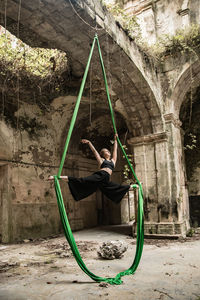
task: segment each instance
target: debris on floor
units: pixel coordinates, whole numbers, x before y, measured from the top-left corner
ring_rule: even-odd
[[[122,258],[124,253],[128,248],[128,247],[124,242],[120,241],[112,241],[108,242],[104,242],[97,252],[100,258],[108,259],[110,260],[114,259],[118,259]]]

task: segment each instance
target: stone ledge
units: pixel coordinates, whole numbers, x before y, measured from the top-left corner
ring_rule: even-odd
[[[184,221],[182,222],[172,222],[154,223],[155,222],[149,223],[144,223],[144,235],[153,237],[154,236],[160,236],[164,237],[165,236],[167,237],[172,236],[176,237],[185,236],[186,234],[187,229],[186,222]]]
[[[177,118],[173,113],[168,113],[170,114],[165,114],[164,117],[166,125],[168,123],[172,123],[175,127],[180,128],[182,124],[182,122],[178,119]]]
[[[190,10],[189,8],[184,8],[186,9],[181,9],[177,11],[177,14],[181,16],[184,16],[189,14]]]
[[[128,4],[125,5],[125,11],[130,15],[139,14],[144,11],[148,9],[152,9],[153,4],[151,0],[144,0],[140,1],[141,3],[134,4],[132,0],[132,5]],[[155,0],[153,1],[154,3],[159,1],[160,0]]]
[[[143,144],[156,143],[160,142],[167,141],[168,137],[167,138],[167,134],[166,132],[162,132],[160,133],[151,134],[144,136],[131,138],[128,140],[128,144],[135,145]]]
[[[177,239],[181,237],[183,236],[180,234],[175,235],[165,234],[144,234],[144,238],[151,239]]]

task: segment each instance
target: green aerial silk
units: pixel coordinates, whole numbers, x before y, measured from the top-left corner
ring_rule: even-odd
[[[114,117],[114,115],[111,103],[108,87],[106,75],[103,61],[99,42],[97,34],[96,34],[93,41],[84,75],[82,81],[74,111],[71,121],[60,165],[58,172],[58,174],[54,176],[55,189],[57,198],[58,206],[64,230],[64,233],[73,253],[74,256],[78,264],[83,271],[96,282],[105,282],[118,285],[122,283],[121,277],[127,275],[133,274],[136,270],[139,264],[143,249],[144,235],[143,207],[143,193],[141,184],[136,176],[136,175],[124,149],[118,137],[117,138],[118,143],[128,163],[130,169],[133,174],[135,179],[137,183],[132,185],[133,188],[138,188],[138,201],[137,224],[137,236],[136,251],[134,260],[130,268],[118,274],[113,278],[108,278],[100,277],[94,274],[88,270],[80,255],[71,230],[67,216],[64,204],[61,190],[59,182],[60,176],[62,171],[66,156],[70,140],[76,119],[87,76],[93,52],[96,40],[104,79],[108,102],[110,110],[112,122],[113,124],[114,132],[117,133]]]

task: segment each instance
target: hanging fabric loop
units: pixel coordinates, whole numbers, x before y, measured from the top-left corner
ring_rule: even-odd
[[[132,264],[130,268],[124,271],[119,273],[113,278],[100,277],[94,274],[90,271],[87,268],[81,257],[74,239],[67,216],[60,186],[59,181],[60,176],[62,171],[66,156],[70,140],[77,116],[79,107],[85,84],[91,60],[95,44],[97,42],[98,49],[99,55],[105,86],[113,127],[115,134],[117,131],[111,102],[109,92],[105,70],[100,45],[97,34],[95,34],[88,60],[82,81],[74,110],[69,129],[67,136],[63,153],[59,169],[58,174],[54,176],[55,189],[59,211],[65,235],[68,242],[71,248],[73,254],[78,264],[83,271],[92,279],[97,282],[105,282],[118,285],[122,283],[121,277],[127,275],[133,274],[136,270],[139,264],[141,257],[143,248],[144,236],[143,206],[143,195],[142,186],[137,177],[135,173],[127,155],[118,136],[117,139],[119,145],[126,159],[130,169],[137,183],[131,186],[134,188],[138,188],[138,200],[137,223],[137,235],[136,250],[134,259]]]

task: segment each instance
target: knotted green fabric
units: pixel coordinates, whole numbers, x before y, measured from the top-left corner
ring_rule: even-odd
[[[119,273],[113,278],[108,278],[100,277],[94,274],[88,270],[85,264],[82,259],[73,236],[67,216],[60,186],[59,181],[65,160],[70,140],[76,119],[87,76],[93,52],[96,41],[97,43],[98,49],[103,75],[111,117],[114,131],[114,133],[117,133],[112,106],[109,93],[106,75],[102,56],[99,42],[97,34],[96,34],[93,41],[88,60],[82,81],[80,89],[71,121],[69,130],[67,136],[63,154],[58,172],[58,174],[54,176],[55,189],[56,193],[58,206],[61,219],[63,225],[64,233],[73,253],[76,260],[81,269],[92,279],[97,282],[105,282],[118,285],[122,283],[121,277],[127,275],[133,274],[136,270],[139,264],[141,257],[143,248],[144,236],[143,208],[143,195],[142,186],[138,179],[136,175],[125,151],[118,137],[117,138],[118,143],[126,159],[130,169],[137,183],[132,185],[133,188],[138,188],[138,201],[137,224],[137,234],[136,251],[134,260],[130,268],[124,271]]]

